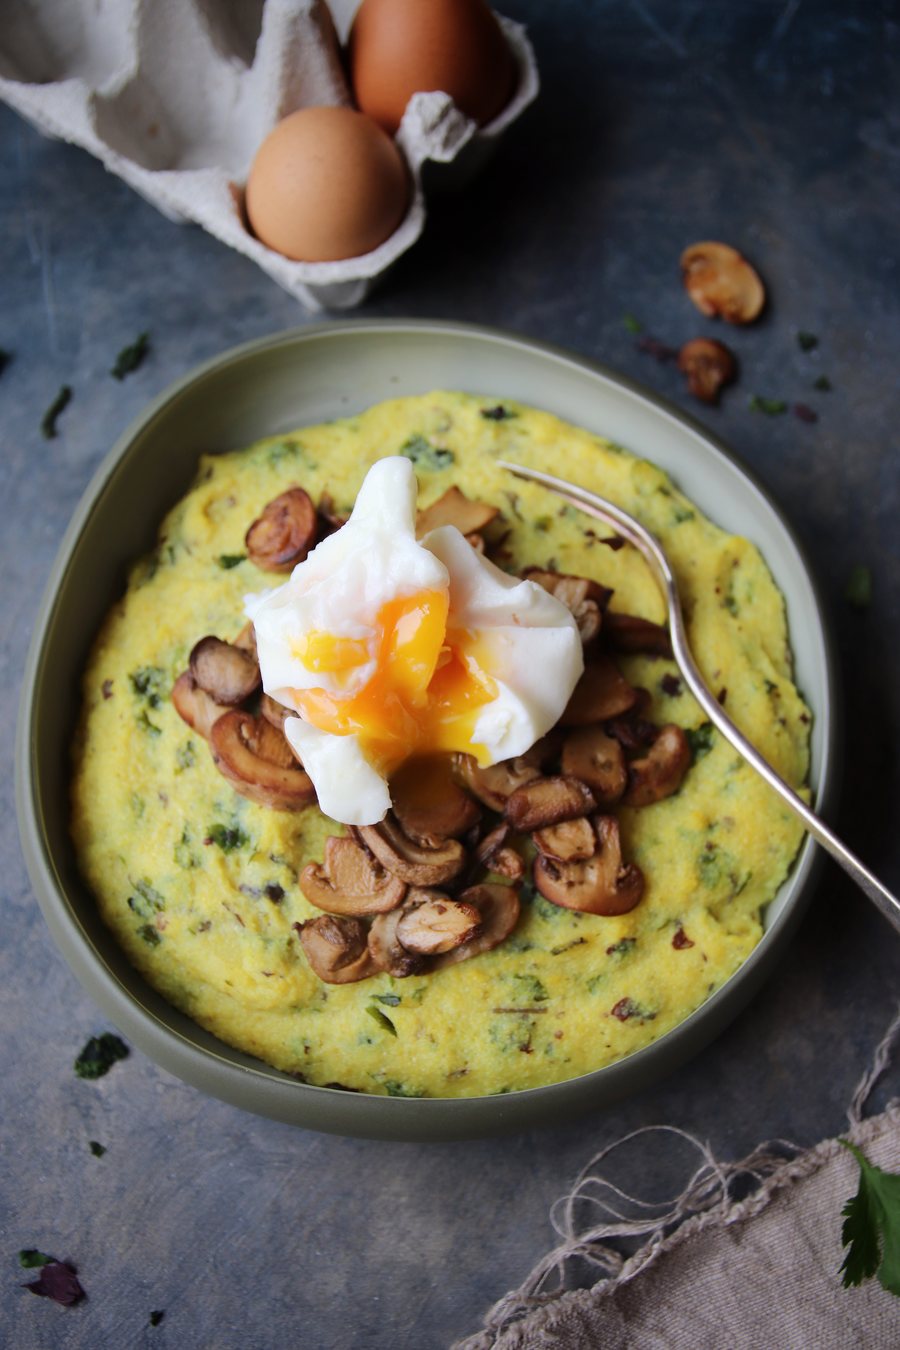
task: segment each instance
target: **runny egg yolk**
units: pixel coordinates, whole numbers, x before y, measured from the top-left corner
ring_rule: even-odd
[[[353,672],[374,659],[375,670],[364,686],[347,696],[320,688],[292,690],[296,706],[306,721],[330,734],[357,736],[367,758],[387,774],[413,754],[464,749],[480,758],[488,756],[484,747],[471,743],[479,709],[497,696],[497,685],[478,663],[475,637],[465,629],[447,629],[449,599],[444,592],[426,591],[385,602],[376,615],[374,639],[341,638],[324,631],[311,631],[293,644],[295,653],[308,669],[352,680]]]

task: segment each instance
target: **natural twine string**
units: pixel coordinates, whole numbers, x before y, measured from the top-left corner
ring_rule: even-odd
[[[760,1145],[741,1161],[724,1162],[715,1158],[708,1143],[677,1127],[663,1125],[640,1127],[596,1153],[579,1175],[571,1191],[555,1203],[549,1216],[561,1242],[540,1260],[518,1288],[509,1292],[491,1308],[481,1332],[457,1344],[455,1350],[490,1350],[500,1332],[529,1312],[553,1304],[566,1293],[567,1266],[581,1260],[597,1272],[591,1291],[603,1297],[653,1263],[674,1239],[716,1224],[731,1225],[761,1211],[778,1188],[812,1174],[840,1149],[836,1140],[828,1139],[806,1152],[790,1141],[774,1140]],[[681,1193],[670,1200],[652,1203],[626,1192],[597,1170],[617,1151],[638,1138],[668,1136],[685,1142],[700,1155],[700,1161]],[[863,1109],[877,1081],[889,1066],[900,1037],[900,1006],[855,1091],[847,1115],[852,1129],[861,1129]],[[628,1257],[611,1244],[624,1239],[640,1240],[637,1250]],[[585,1227],[578,1226],[585,1207],[596,1216]],[[887,1112],[900,1118],[900,1101],[889,1102]],[[738,1181],[747,1198],[736,1203],[734,1196]]]

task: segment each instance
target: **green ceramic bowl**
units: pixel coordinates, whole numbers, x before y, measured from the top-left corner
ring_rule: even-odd
[[[834,677],[822,615],[810,574],[789,529],[770,500],[704,429],[611,372],[560,350],[489,329],[450,323],[375,320],[309,327],[247,344],[202,365],[157,398],[119,440],[93,477],[63,540],[35,624],[21,699],[17,752],[17,800],[22,844],[35,891],[55,940],[78,978],[121,1032],[163,1067],[200,1089],[250,1111],[317,1130],[387,1139],[446,1139],[487,1135],[568,1119],[581,1110],[601,1107],[650,1084],[700,1050],[740,1009],[764,980],[795,927],[810,886],[814,847],[807,841],[789,878],[767,911],[767,933],[741,969],[693,1015],[650,1047],[585,1077],[542,1088],[476,1099],[394,1099],[303,1085],[218,1041],[163,1001],[131,966],[106,930],[77,871],[67,829],[69,756],[82,668],[92,639],[109,605],[122,593],[127,564],[153,545],[158,521],[192,481],[198,454],[213,448],[230,449],[294,427],[352,413],[387,397],[451,388],[532,403],[604,435],[661,465],[713,520],[759,545],[786,599],[799,683],[814,711],[811,786],[826,813],[834,774]]]

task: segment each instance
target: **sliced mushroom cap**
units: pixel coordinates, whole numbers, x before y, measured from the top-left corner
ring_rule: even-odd
[[[697,338],[684,344],[679,351],[677,363],[680,370],[686,375],[689,392],[701,401],[712,404],[718,403],[721,388],[734,380],[737,374],[737,362],[732,352],[723,344],[713,339]]]
[[[524,832],[534,831],[582,816],[594,810],[596,804],[589,788],[578,779],[565,776],[553,776],[534,780],[517,789],[507,800],[505,810],[506,819],[517,830]]]
[[[502,876],[513,881],[520,881],[524,875],[525,866],[523,858],[517,850],[506,843],[510,830],[509,824],[504,821],[489,832],[478,844],[475,850],[476,861],[489,872]]]
[[[466,889],[458,896],[459,901],[475,907],[480,916],[482,927],[479,933],[457,947],[437,957],[432,968],[437,970],[488,951],[502,943],[514,930],[519,919],[520,905],[517,891],[512,887],[499,884],[481,884]]]
[[[561,767],[564,774],[580,780],[590,788],[598,804],[609,805],[619,800],[627,787],[627,773],[622,746],[598,724],[576,729],[569,733],[564,744],[561,759]]]
[[[260,700],[259,709],[261,715],[274,727],[279,731],[283,732],[284,723],[289,718],[297,714],[267,694],[263,694]]]
[[[425,967],[425,959],[420,954],[407,950],[400,941],[397,932],[404,911],[401,906],[389,912],[377,915],[368,931],[368,950],[373,964],[377,970],[383,971],[396,978],[404,978],[417,973]]]
[[[612,595],[612,590],[590,578],[531,567],[522,572],[524,578],[537,583],[567,606],[575,619],[584,645],[586,645],[597,637],[601,629],[602,617]]]
[[[562,862],[539,853],[534,862],[534,883],[543,896],[552,903],[567,909],[599,915],[612,916],[628,912],[638,904],[643,894],[645,877],[635,864],[623,864],[618,822],[614,816],[596,816],[593,821],[599,847],[592,857],[584,861]]]
[[[429,531],[444,525],[453,525],[466,536],[479,532],[488,526],[499,514],[499,508],[485,502],[469,499],[458,487],[453,486],[427,507],[417,512],[416,529],[417,536],[421,537]]]
[[[445,953],[478,936],[484,926],[481,914],[475,906],[462,900],[453,900],[437,891],[412,890],[402,909],[395,936],[407,951],[424,956],[434,956]]]
[[[641,653],[651,655],[671,657],[672,652],[670,636],[667,627],[636,616],[612,611],[608,611],[605,617],[604,630],[604,639],[613,650],[625,653]]]
[[[588,662],[560,719],[560,724],[565,727],[582,726],[616,717],[632,708],[638,700],[637,690],[626,680],[610,657],[598,654]]]
[[[308,494],[300,487],[293,487],[269,502],[261,514],[251,525],[246,534],[245,542],[251,561],[262,570],[278,572],[288,571],[304,559],[316,542],[318,526],[316,510]]]
[[[252,800],[275,809],[290,810],[299,809],[315,801],[315,790],[311,780],[302,768],[282,735],[265,719],[240,710],[233,710],[222,714],[214,725],[210,737],[214,760],[218,768],[238,792]]]
[[[455,839],[446,840],[433,847],[415,842],[404,833],[397,821],[389,812],[383,821],[377,824],[359,827],[357,832],[360,838],[387,871],[414,886],[421,887],[441,886],[461,873],[466,861],[465,847]]]
[[[482,809],[453,778],[451,756],[443,755],[408,760],[389,780],[393,812],[405,834],[414,841],[433,847],[441,840],[460,837],[481,820]]]
[[[685,287],[692,301],[701,312],[709,317],[720,316],[733,324],[745,324],[754,320],[760,313],[765,302],[765,289],[759,276],[747,260],[735,248],[717,241],[704,241],[693,244],[683,251],[680,259]]]
[[[206,636],[195,645],[190,654],[189,663],[190,672],[198,686],[220,705],[236,706],[251,696],[259,686],[261,681],[259,668],[256,658],[247,651],[213,636]]]
[[[362,916],[391,910],[402,902],[407,892],[407,884],[386,872],[368,851],[349,837],[330,836],[326,839],[323,864],[310,863],[302,871],[299,880],[301,890],[309,902],[330,913]]]
[[[484,768],[479,766],[474,756],[466,754],[456,754],[453,758],[454,769],[470,792],[491,809],[502,813],[507,799],[518,787],[540,776],[540,766],[532,748],[526,755],[514,757]]]
[[[564,862],[585,860],[592,857],[596,851],[597,843],[592,822],[586,817],[582,816],[535,832],[532,837],[539,851],[548,856]]]
[[[190,671],[185,671],[176,679],[171,692],[172,702],[180,717],[193,729],[206,739],[209,739],[214,723],[223,715],[223,708],[198,686]]]
[[[334,984],[352,983],[375,974],[377,969],[368,949],[366,925],[358,919],[324,914],[302,924],[295,924],[304,952],[313,971],[323,981]]]
[[[673,794],[678,790],[691,763],[690,747],[683,729],[675,724],[666,724],[660,731],[645,757],[633,760],[628,767],[628,786],[623,800],[626,805],[639,807],[651,804]]]
[[[250,654],[258,664],[257,646],[254,626],[252,622],[248,621],[242,628],[233,640],[232,645]]]

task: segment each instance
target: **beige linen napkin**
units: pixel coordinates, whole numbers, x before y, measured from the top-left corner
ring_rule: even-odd
[[[623,1140],[594,1158],[561,1208],[556,1224],[564,1241],[538,1265],[519,1289],[505,1296],[489,1313],[483,1331],[458,1343],[457,1350],[723,1350],[845,1350],[849,1347],[900,1347],[900,1299],[886,1292],[874,1279],[850,1290],[841,1286],[841,1209],[857,1188],[860,1170],[850,1153],[832,1138],[785,1161],[786,1144],[764,1145],[739,1163],[718,1163],[702,1143],[668,1127],[650,1127],[627,1138],[652,1147],[661,1132],[689,1139],[704,1159],[682,1193],[662,1215],[655,1206],[653,1218],[621,1218],[627,1197],[595,1169]],[[853,1099],[846,1136],[860,1146],[871,1162],[888,1171],[900,1171],[900,1100],[891,1101],[883,1114],[863,1122],[862,1108],[900,1035],[898,1013]],[[604,1273],[592,1289],[541,1291],[554,1272],[560,1279],[572,1258],[590,1261]],[[603,1220],[585,1231],[577,1229],[574,1215],[588,1203],[598,1208]],[[639,1249],[626,1260],[611,1240],[641,1236]],[[756,1187],[746,1199],[730,1200],[737,1179]]]

